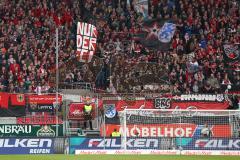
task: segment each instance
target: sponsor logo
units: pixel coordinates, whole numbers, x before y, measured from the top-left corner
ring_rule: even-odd
[[[147,137],[192,137],[193,134],[196,128],[196,126],[194,125],[188,124],[190,125],[182,125],[182,127],[181,127],[177,125],[172,124],[168,125],[150,126],[132,126],[134,127],[129,126],[126,128],[127,136],[131,136],[136,137],[134,136]],[[121,132],[119,133],[124,133],[122,128],[121,126],[119,130]]]
[[[77,109],[76,109],[71,113],[75,116],[79,116],[84,114],[83,113],[81,110]]]
[[[117,112],[114,104],[108,104],[104,105],[105,112],[105,116],[108,118],[112,118],[115,117],[115,116]]]
[[[128,139],[126,143],[126,146],[130,148],[147,148],[151,147],[157,148],[159,145],[159,140],[157,139],[148,139],[142,138],[144,139]],[[116,148],[120,148],[121,146],[121,140],[117,141],[117,139],[90,139],[88,145],[89,148],[95,147],[96,148],[102,148],[107,147]]]
[[[49,149],[30,149],[29,153],[32,154],[50,154],[51,152],[51,150]]]
[[[36,104],[38,103],[30,103],[30,107],[32,110],[36,110],[38,105]]]
[[[19,134],[26,134],[31,133],[32,129],[32,126],[30,125],[0,125],[0,134],[12,134],[10,133]]]
[[[240,149],[240,139],[209,139],[211,140],[207,139],[199,139],[195,141],[195,146],[196,148],[213,149]]]
[[[172,124],[151,124],[143,125],[145,124],[133,125],[127,125],[126,131],[125,133],[123,128],[120,126],[122,125],[106,124],[106,134],[109,135],[113,132],[115,128],[123,135],[126,133],[127,138],[128,137],[191,137],[195,136],[195,132],[197,128],[200,129],[203,127],[192,123],[176,123]],[[213,125],[212,127],[211,125],[212,136],[215,137],[225,137],[227,138],[232,136],[231,126],[229,125]],[[101,132],[103,136],[104,134],[105,133]]]
[[[0,139],[0,154],[48,154],[53,153],[53,140],[51,139],[40,139],[36,138],[32,139],[22,139],[8,138],[6,139]]]
[[[0,139],[0,148],[17,148],[21,147],[26,148],[39,148],[37,147],[41,148],[46,147],[48,148],[51,147],[53,142],[52,139]]]
[[[53,110],[53,106],[51,105],[39,105],[38,108],[40,110]]]
[[[37,136],[42,137],[54,137],[55,136],[55,132],[52,128],[51,130],[51,127],[47,125],[43,125],[45,126],[41,126],[43,127],[37,131]]]

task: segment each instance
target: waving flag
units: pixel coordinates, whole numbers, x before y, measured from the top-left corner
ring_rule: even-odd
[[[164,42],[162,43],[167,43],[171,42],[171,40],[173,37],[176,29],[176,25],[172,23],[164,23],[163,27],[160,29],[158,36],[159,41]]]
[[[149,20],[145,21],[142,27],[143,29],[143,31],[135,34],[133,37],[134,40],[139,42],[145,46],[146,47],[150,49],[166,51],[167,50],[170,48],[171,41],[175,33],[176,27],[176,25],[175,24],[170,22],[171,21],[156,19],[152,19],[154,20]]]
[[[77,27],[77,56],[80,62],[90,62],[92,58],[95,53],[96,48],[97,38],[98,33],[96,28],[94,25],[82,22],[78,22]]]
[[[148,17],[148,0],[136,0],[135,2],[136,4],[134,6],[138,13],[141,13],[146,20]]]

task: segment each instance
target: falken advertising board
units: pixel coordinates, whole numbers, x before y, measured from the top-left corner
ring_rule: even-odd
[[[54,152],[54,139],[48,138],[40,138],[42,139],[36,138],[32,139],[24,138],[3,138],[5,139],[0,139],[0,154],[53,154]]]
[[[70,138],[70,145],[69,143],[70,149],[70,154],[74,154],[75,152],[75,150],[101,150],[105,149],[110,150],[118,150],[122,148],[121,143],[121,138],[104,138],[106,139],[99,137],[101,138],[91,138],[77,137],[74,137]],[[126,143],[127,149],[131,150],[144,149],[153,149],[158,150],[163,149],[164,145],[167,145],[166,140],[161,138],[128,138]]]
[[[182,138],[181,140],[179,139],[176,140],[176,145],[179,146],[184,150],[240,150],[240,138],[203,138]]]

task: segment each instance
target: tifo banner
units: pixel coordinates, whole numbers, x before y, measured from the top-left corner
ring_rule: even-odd
[[[0,154],[55,154],[59,153],[63,154],[64,152],[64,148],[65,142],[64,144],[64,139],[56,138],[12,138],[0,138]]]
[[[58,119],[58,123],[57,120],[56,116],[51,116],[45,115],[43,116],[39,116],[23,117],[18,117],[17,120],[17,124],[31,124],[38,125],[53,124],[63,124],[63,122],[59,117]]]
[[[240,50],[239,52],[240,48],[240,45],[238,44],[225,44],[224,46],[223,44],[224,50],[224,54],[225,52],[224,56],[224,60],[227,62],[238,62],[239,64],[240,58]]]
[[[83,109],[85,104],[83,103],[73,103],[69,104],[69,106],[68,119],[74,119],[83,120],[84,118],[84,114]],[[92,104],[91,104],[93,108],[92,107],[93,113],[92,111],[92,116],[95,117],[95,106],[93,102]]]
[[[49,104],[54,105],[52,104],[56,103],[56,95],[28,95],[28,102],[31,104],[42,104],[44,105]],[[62,96],[60,95],[58,95],[58,102],[61,103],[62,101]]]
[[[189,123],[185,123],[179,124],[175,123],[177,124],[151,124],[143,125],[145,124],[135,125],[127,125],[127,127],[126,131],[127,137],[178,137],[201,137],[201,131],[203,128],[203,126]],[[231,127],[228,125],[214,125],[210,128],[212,132],[212,137],[231,137]],[[105,131],[107,136],[110,136],[112,132],[116,129],[120,131],[121,134],[123,129],[120,125],[110,124],[106,124],[105,127]],[[104,131],[101,130],[101,134],[104,135]]]
[[[56,136],[56,125],[28,125],[10,124],[0,124],[0,137],[52,137]],[[58,134],[59,136],[63,136],[63,125],[59,125],[58,128]]]
[[[180,144],[182,148],[186,150],[240,150],[240,139],[238,138],[233,138],[229,139],[225,138],[193,138],[189,139],[177,140],[177,146],[180,146]]]
[[[82,22],[78,22],[77,27],[77,53],[76,51],[77,57],[78,57],[80,62],[90,62],[95,52],[97,43],[97,37],[98,33],[96,28],[94,25]]]
[[[177,109],[175,108],[182,109],[201,109],[208,110],[206,109],[213,110],[224,110],[228,108],[229,107],[229,103],[223,94],[209,95],[211,94],[190,94],[188,95],[171,96],[155,98],[154,100],[150,99],[146,99],[143,97],[104,97],[103,100],[103,106],[106,111],[108,117],[111,116],[115,116],[113,115],[117,112],[114,111],[121,111],[125,109],[125,108],[130,109]]]
[[[145,46],[151,49],[162,50],[168,50],[170,46],[170,43],[174,34],[176,29],[176,25],[169,20],[151,19],[153,20],[149,20],[145,21],[142,27],[143,27],[143,31],[141,33],[137,33],[133,35],[135,41],[142,43]]]
[[[110,150],[117,149],[121,149],[121,138],[105,138],[105,139],[101,137],[93,138],[76,137],[72,137],[71,139],[70,137],[70,154],[74,154],[75,152],[75,150],[101,150],[105,149]],[[126,141],[127,149],[133,150],[142,149],[157,149],[168,148],[166,147],[165,147],[163,142],[167,142],[166,141],[166,139],[162,138],[127,138],[127,143]],[[164,144],[167,145],[166,143]]]

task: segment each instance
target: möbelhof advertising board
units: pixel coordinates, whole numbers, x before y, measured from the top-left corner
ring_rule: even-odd
[[[70,145],[69,143],[70,149],[69,148],[70,154],[74,154],[76,150],[101,150],[105,149],[110,150],[117,150],[122,148],[121,143],[121,138],[105,138],[105,139],[101,137],[99,138],[91,138],[77,137],[74,137],[70,138]],[[170,138],[164,138],[166,139],[160,138],[128,138],[127,141],[126,146],[127,144],[127,149],[131,150],[146,149],[150,149],[157,150],[161,149],[170,148],[171,142]]]
[[[57,131],[56,125],[28,125],[10,124],[0,124],[0,137],[55,137],[56,135],[56,129]],[[59,125],[58,128],[58,136],[63,136],[63,125]]]
[[[0,138],[0,154],[51,154],[64,153],[64,139],[62,138]]]
[[[182,138],[180,141],[179,137],[176,141],[177,146],[181,146],[182,149],[187,150],[240,150],[240,138],[203,138]]]

